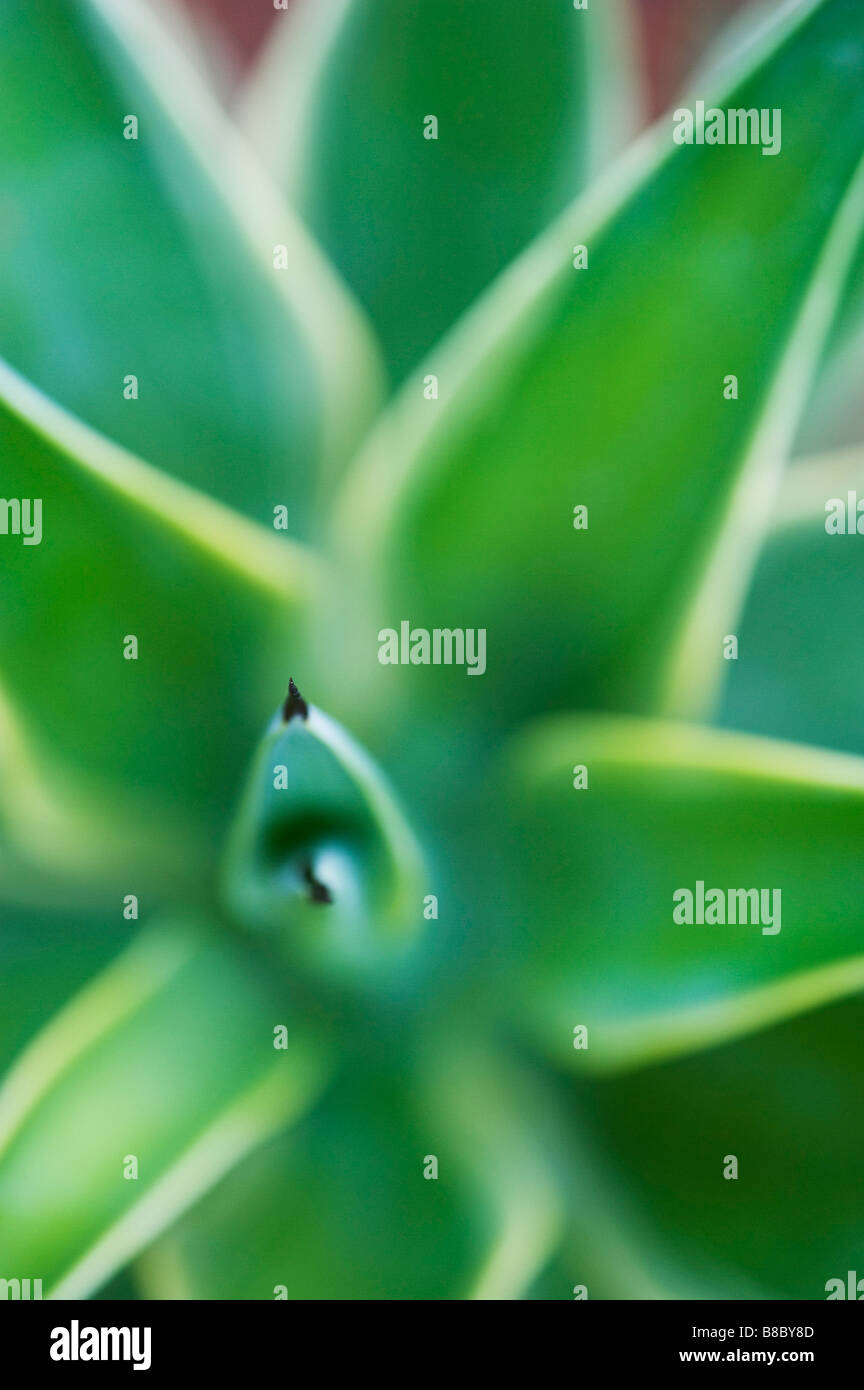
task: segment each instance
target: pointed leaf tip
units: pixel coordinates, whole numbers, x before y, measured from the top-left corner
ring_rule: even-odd
[[[304,720],[308,719],[309,711],[308,705],[300,693],[293,679],[289,677],[289,691],[284,703],[282,713],[284,722],[287,723],[297,715]]]
[[[379,767],[345,730],[313,703],[306,718],[290,718],[302,700],[292,682],[283,722],[272,720],[253,760],[230,839],[223,872],[225,902],[233,921],[243,929],[269,934],[291,966],[330,983],[373,990],[390,988],[403,965],[405,981],[419,959],[411,951],[424,929],[422,911],[428,871],[418,842]]]
[[[306,863],[303,873],[304,880],[308,888],[308,897],[310,902],[318,904],[331,904],[333,899],[330,889],[323,883],[316,878],[311,863]]]

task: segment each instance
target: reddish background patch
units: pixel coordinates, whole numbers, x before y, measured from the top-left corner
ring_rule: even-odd
[[[632,0],[636,12],[648,79],[649,115],[657,115],[668,105],[689,70],[726,19],[750,0]],[[272,0],[183,0],[193,17],[216,27],[241,70],[253,60],[272,23],[279,21],[284,15],[273,8]]]

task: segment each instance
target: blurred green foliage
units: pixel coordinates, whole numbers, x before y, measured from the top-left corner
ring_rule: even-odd
[[[485,0],[430,9],[363,0],[306,0],[281,23],[242,103],[242,135],[140,0],[7,0],[0,38],[0,285],[0,454],[4,496],[44,499],[42,544],[3,534],[0,621],[0,1277],[43,1278],[48,1294],[197,1298],[568,1298],[579,1284],[593,1297],[815,1297],[860,1259],[862,895],[861,628],[856,538],[825,535],[824,501],[864,485],[855,372],[862,335],[864,14],[857,0],[799,0],[748,26],[735,53],[708,65],[691,100],[783,111],[783,150],[674,145],[669,117],[637,137],[641,87],[623,9]],[[783,890],[782,931],[673,924],[671,892],[700,882]],[[488,671],[469,680],[463,666],[381,666],[377,633],[402,623],[488,629]],[[722,661],[726,634],[739,635],[739,660]]]

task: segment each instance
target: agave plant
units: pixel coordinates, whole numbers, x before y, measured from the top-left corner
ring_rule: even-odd
[[[864,11],[859,0],[798,0],[752,18],[717,50],[682,103],[782,113],[782,149],[675,142],[672,112],[645,131],[625,9],[614,4],[361,0],[294,7],[230,119],[180,38],[132,0],[5,0],[0,41],[1,212],[0,433],[5,517],[0,643],[0,782],[3,1004],[0,1026],[0,1278],[41,1279],[46,1296],[185,1298],[812,1298],[858,1264],[864,1244],[862,1061],[864,754],[860,539],[826,531],[826,504],[864,487],[861,409]],[[770,926],[676,920],[672,894],[702,885],[783,893]]]

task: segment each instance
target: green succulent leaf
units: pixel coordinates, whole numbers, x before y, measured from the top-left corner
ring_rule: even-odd
[[[319,1045],[298,1025],[261,976],[225,945],[206,942],[173,920],[143,937],[66,1005],[22,1053],[0,1088],[0,1265],[8,1270],[26,1269],[43,1282],[45,1296],[81,1299],[99,1288],[227,1172],[304,1109],[321,1087],[327,1068]],[[288,1046],[274,1051],[273,1028],[290,1025]],[[125,1175],[136,1158],[137,1177]]]
[[[4,901],[0,907],[0,977],[3,981],[3,1006],[0,1012],[0,1073],[6,1070],[21,1049],[61,1006],[128,944],[129,923],[122,918],[119,898],[108,904],[103,897],[96,907],[79,899],[66,883],[56,882],[56,897],[50,908],[42,901],[34,903]],[[43,899],[46,895],[45,872],[35,876]]]
[[[362,1054],[310,1115],[290,1133],[259,1152],[183,1220],[142,1262],[143,1284],[183,1298],[394,1299],[506,1299],[520,1297],[549,1254],[559,1229],[560,1211],[554,1181],[524,1120],[529,1111],[513,1112],[513,1086],[498,1068],[450,1057],[445,1041],[438,1039],[440,1057],[417,1066]]]
[[[624,144],[635,130],[634,81],[630,78],[628,12],[615,0],[581,13],[559,2],[527,6],[519,0],[447,0],[437,5],[406,5],[396,0],[313,0],[282,23],[247,105],[259,145],[323,245],[368,310],[380,334],[393,375],[401,378],[485,286]],[[429,116],[438,120],[437,138],[430,138]]]
[[[510,953],[508,1004],[550,1055],[580,1070],[629,1067],[695,1050],[756,1030],[864,987],[859,914],[864,888],[860,843],[864,821],[864,761],[852,756],[692,725],[612,716],[576,717],[547,720],[517,741],[500,798],[510,817],[509,839],[499,854],[512,865]],[[574,1029],[588,1026],[588,1048],[577,1048]],[[681,889],[692,894],[690,922],[686,918]],[[576,768],[587,768],[587,786],[576,787]],[[730,897],[735,890],[758,890],[755,898]]]
[[[225,875],[226,896],[233,914],[245,926],[275,934],[290,960],[336,979],[388,978],[387,967],[401,962],[417,939],[423,920],[425,873],[421,851],[395,799],[375,764],[339,724],[306,702],[292,681],[284,706],[275,715],[258,749],[231,837]]]
[[[275,505],[288,506],[292,535],[306,534],[325,473],[356,441],[378,396],[376,355],[360,316],[294,217],[274,193],[192,69],[138,0],[88,0],[58,8],[51,0],[7,0],[0,37],[0,175],[4,189],[4,214],[0,224],[0,354],[61,404],[146,459],[270,525]],[[286,247],[286,270],[273,268],[276,245]],[[137,139],[123,137],[129,115],[137,119]],[[128,398],[130,375],[138,380],[138,398]]]
[[[130,825],[106,813],[105,801],[93,787],[85,787],[80,777],[62,768],[46,749],[41,759],[35,751],[33,732],[12,707],[0,684],[0,899],[15,902],[60,901],[68,906],[73,886],[86,897],[96,881],[103,885],[107,876],[122,880],[134,863],[140,868],[152,853],[161,858],[167,847],[160,845],[153,826],[148,836],[139,820],[135,845],[130,844]]]
[[[497,724],[535,708],[604,707],[699,712],[715,680],[725,624],[741,598],[769,515],[780,469],[847,278],[864,217],[864,181],[859,166],[864,127],[864,94],[858,75],[864,46],[864,12],[855,0],[809,0],[778,17],[723,90],[701,93],[709,106],[782,110],[782,150],[770,158],[754,145],[676,145],[669,116],[632,147],[612,173],[573,206],[509,270],[423,366],[440,378],[441,401],[424,400],[422,379],[411,380],[377,426],[343,492],[338,531],[359,572],[374,567],[366,611],[356,619],[350,666],[380,697],[396,676],[415,704],[426,699]],[[485,679],[465,682],[463,670],[378,669],[375,633],[407,618],[418,628],[486,627],[489,659]],[[588,268],[573,269],[573,245],[588,247]],[[738,377],[738,399],[723,397],[729,373]]]
[[[864,572],[858,547],[864,543],[857,531],[857,499],[864,501],[864,451],[856,449],[800,463],[787,473],[777,521],[759,560],[750,594],[738,625],[738,659],[727,663],[726,679],[716,712],[718,724],[864,754]],[[851,533],[844,514],[844,535],[827,532],[826,523],[834,525],[835,501],[848,513],[851,492]]]
[[[837,316],[821,367],[805,410],[795,448],[796,455],[802,457],[826,451],[834,451],[864,444],[864,408],[860,386],[861,362],[864,357],[864,241],[861,241],[849,281],[848,289]]]
[[[54,827],[71,827],[67,858],[89,837],[84,860],[101,871],[158,862],[182,877],[212,861],[220,828],[267,710],[274,682],[282,683],[287,643],[297,640],[301,612],[316,581],[316,567],[306,552],[126,454],[71,418],[0,363],[0,435],[4,488],[20,511],[22,534],[4,536],[4,599],[0,620],[0,752],[6,773],[0,807],[40,827],[43,842]]]
[[[860,364],[864,342],[864,239],[861,239],[822,359],[800,421],[793,452],[798,457],[859,445],[864,441],[864,413],[859,386]],[[723,71],[740,59],[741,52],[749,44],[759,44],[770,14],[769,7],[754,3],[745,6],[723,27],[703,69],[689,84],[692,90],[721,76]],[[837,53],[838,62],[843,60],[843,54]]]
[[[861,1270],[860,1253],[864,1239],[864,1198],[859,1177],[864,1125],[860,1097],[864,1080],[860,1042],[864,1011],[861,999],[845,1001],[706,1054],[595,1085],[571,1103],[571,1114],[580,1134],[588,1115],[604,1171],[619,1189],[621,1206],[639,1211],[643,1228],[679,1268],[689,1271],[690,1288],[677,1296],[749,1299],[826,1299],[829,1280],[840,1279],[845,1290],[848,1270]],[[738,1180],[723,1180],[729,1156],[738,1158]]]

